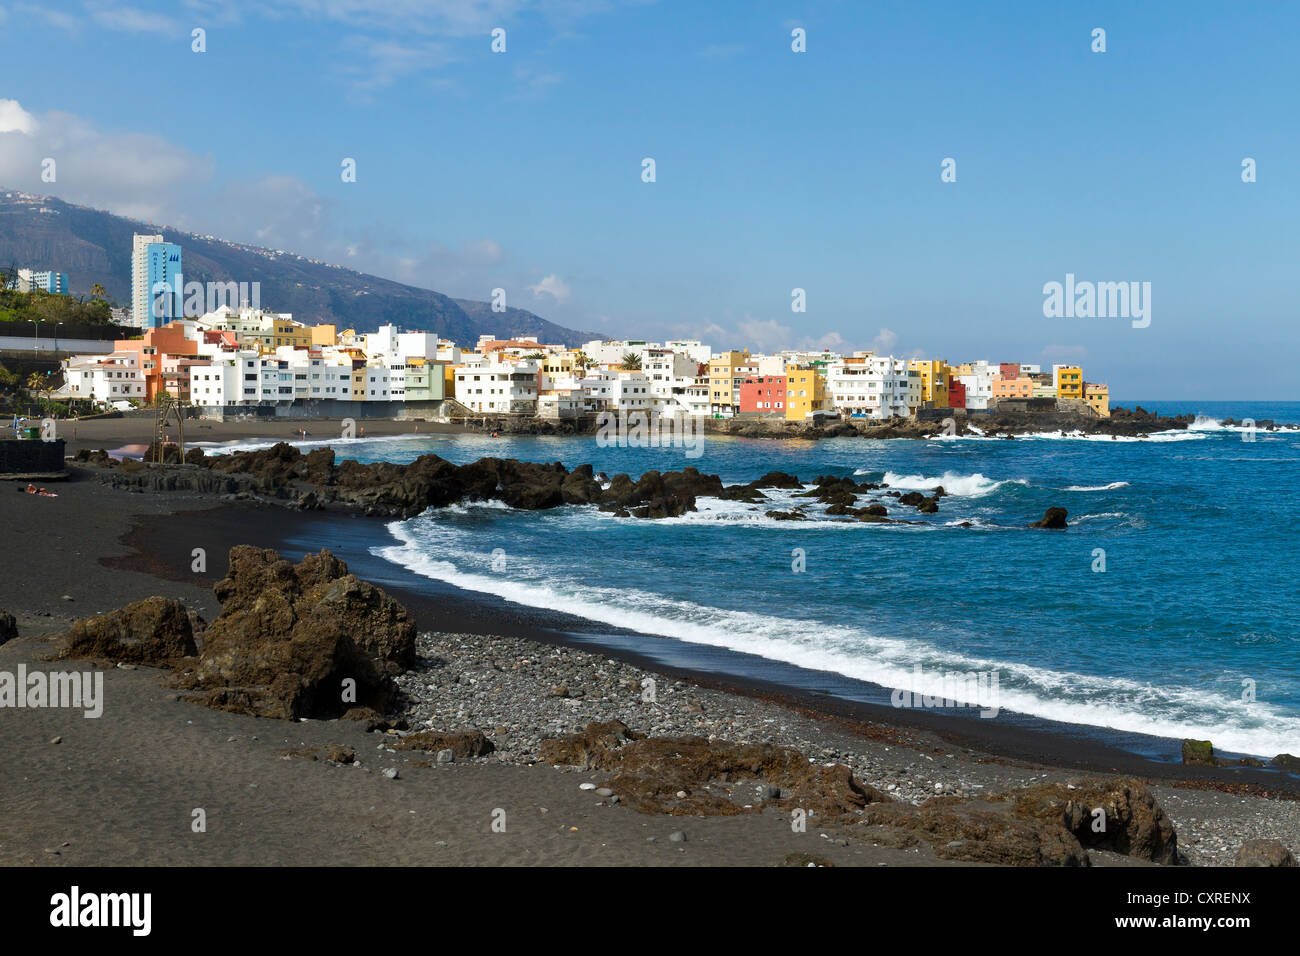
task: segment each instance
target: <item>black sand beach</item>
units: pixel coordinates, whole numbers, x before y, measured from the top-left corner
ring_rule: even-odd
[[[0,785],[0,809],[13,825],[0,843],[0,862],[14,864],[115,863],[494,863],[775,865],[791,853],[812,852],[842,866],[941,862],[928,847],[880,847],[829,828],[793,834],[784,816],[773,812],[737,817],[660,817],[602,803],[577,784],[596,777],[529,763],[530,747],[540,734],[579,729],[589,720],[618,716],[634,728],[652,722],[612,682],[653,673],[667,689],[655,731],[707,733],[724,738],[758,734],[849,765],[864,781],[912,799],[923,793],[979,793],[1042,780],[1073,780],[1080,772],[1125,773],[1147,780],[1179,831],[1180,845],[1192,863],[1225,864],[1245,839],[1276,838],[1294,849],[1300,841],[1300,809],[1295,778],[1255,769],[1194,767],[1149,761],[1101,744],[1001,723],[874,707],[747,681],[666,669],[633,652],[597,650],[563,632],[572,621],[445,588],[391,588],[416,616],[424,651],[470,677],[421,699],[419,674],[408,689],[410,715],[453,722],[459,714],[500,739],[499,754],[467,763],[425,766],[349,721],[286,723],[211,711],[177,699],[148,668],[107,671],[105,716],[93,721],[63,709],[4,713],[13,766]],[[37,664],[71,621],[154,594],[178,598],[210,619],[219,611],[210,587],[225,574],[226,551],[234,544],[256,544],[300,558],[285,542],[308,540],[320,517],[244,503],[218,507],[198,496],[120,493],[78,474],[51,499],[10,493],[0,497],[7,549],[0,606],[17,616],[20,638],[0,647],[0,670]],[[283,756],[285,751],[338,745],[354,748],[361,767]],[[508,674],[509,659],[544,658],[546,647],[558,656],[532,680]],[[592,685],[583,699],[549,700],[558,673]],[[520,824],[507,837],[489,830],[491,812],[499,807]],[[496,667],[497,693],[470,690],[476,675]],[[208,833],[191,834],[189,815],[200,806],[208,812]],[[1093,850],[1093,864],[1135,864],[1132,858]],[[207,552],[206,573],[191,571],[195,547]],[[683,844],[667,840],[674,830],[687,833]],[[389,780],[379,771],[395,767],[400,778]]]

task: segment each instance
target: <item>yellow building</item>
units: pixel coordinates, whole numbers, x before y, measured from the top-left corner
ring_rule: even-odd
[[[803,421],[811,412],[826,410],[825,380],[818,370],[812,367],[798,366],[786,366],[786,420],[791,421]]]
[[[749,364],[749,353],[744,351],[730,350],[709,361],[709,405],[711,414],[729,416],[738,412],[740,386],[744,376],[739,370]]]
[[[1085,383],[1085,400],[1098,416],[1104,418],[1110,417],[1108,384],[1103,383]]]
[[[918,372],[921,378],[922,392],[921,398],[923,407],[949,408],[949,391],[948,386],[950,369],[945,360],[911,360],[908,369]]]
[[[310,339],[310,345],[315,346],[332,346],[336,344],[337,340],[337,326],[331,323],[323,323],[310,327],[311,338]]]
[[[1054,382],[1057,399],[1084,399],[1084,385],[1082,369],[1078,366],[1054,366]]]
[[[545,355],[541,364],[541,371],[552,379],[567,379],[575,376],[577,361],[577,351],[572,349],[567,351]]]

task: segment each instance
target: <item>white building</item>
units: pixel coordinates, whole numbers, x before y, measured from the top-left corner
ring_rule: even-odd
[[[990,366],[988,361],[981,360],[971,364],[971,373],[953,376],[966,388],[966,408],[974,410],[989,409],[993,396],[993,382],[1000,377],[1000,366]]]
[[[94,355],[73,356],[64,361],[64,383],[54,396],[102,402],[132,400],[145,401],[145,373],[139,366],[139,352],[115,352],[106,356]]]
[[[909,370],[907,361],[889,356],[876,356],[866,353],[830,363],[827,370],[826,392],[831,404],[835,409],[849,415],[882,420],[897,417],[912,417],[921,403],[921,385],[919,373]]]
[[[537,360],[503,361],[494,355],[456,369],[454,375],[455,399],[472,411],[501,414],[528,414],[536,411],[539,393],[540,368]]]
[[[151,323],[151,297],[148,285],[148,248],[151,244],[165,242],[162,235],[154,235],[134,234],[132,252],[132,326],[141,329],[148,328]]]

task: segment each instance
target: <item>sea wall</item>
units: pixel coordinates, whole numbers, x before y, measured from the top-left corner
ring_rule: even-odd
[[[0,475],[29,474],[46,474],[64,471],[64,439],[49,441],[26,439],[0,439]]]

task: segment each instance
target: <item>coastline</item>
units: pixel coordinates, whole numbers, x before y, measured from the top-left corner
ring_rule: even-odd
[[[1011,721],[987,720],[952,711],[900,708],[818,692],[739,673],[669,663],[652,648],[636,649],[629,645],[675,643],[671,639],[624,630],[617,632],[560,610],[548,610],[517,604],[421,577],[378,558],[364,559],[343,542],[322,538],[318,530],[342,521],[383,523],[383,519],[333,514],[326,517],[269,506],[236,504],[166,516],[143,516],[123,539],[137,554],[111,560],[112,566],[149,573],[170,581],[185,582],[190,558],[185,542],[214,539],[207,578],[214,582],[225,575],[227,550],[238,543],[274,549],[293,560],[326,546],[363,577],[394,595],[414,613],[420,630],[518,638],[614,659],[708,689],[767,701],[871,734],[888,730],[926,735],[925,746],[959,746],[998,760],[1021,761],[1083,772],[1132,774],[1140,777],[1300,800],[1300,779],[1277,771],[1247,767],[1190,767],[1177,762],[1181,741],[1170,738],[1145,737],[1169,756],[1164,760],[1148,758],[1106,742],[1106,729],[1066,724],[1016,714]],[[704,648],[717,656],[732,659],[752,656],[728,650]],[[854,681],[887,697],[891,688]],[[781,666],[814,677],[819,673],[790,665]]]
[[[1062,431],[1097,437],[1135,438],[1155,432],[1184,430],[1194,424],[1196,415],[1184,412],[1174,415],[1152,414],[1138,406],[1132,411],[1117,406],[1110,418],[1090,418],[1066,412],[1050,413],[999,412],[958,416],[951,427],[957,438],[981,432],[1008,438]],[[855,419],[833,420],[817,427],[793,422],[741,418],[717,419],[705,418],[695,426],[706,436],[814,441],[825,438],[848,437],[927,440],[950,434],[943,420],[879,422]],[[186,447],[304,440],[299,430],[307,429],[306,442],[337,438],[342,433],[342,417],[281,417],[224,421],[191,418],[185,422]],[[494,431],[512,436],[590,437],[598,432],[595,426],[576,431],[571,423],[527,418],[489,419],[483,421],[443,422],[427,419],[356,419],[359,437],[376,438],[439,435],[488,434]],[[154,423],[152,415],[138,412],[127,416],[57,421],[57,435],[65,440],[65,454],[149,443]],[[1300,425],[1267,420],[1256,424],[1261,431],[1300,429]],[[179,437],[173,424],[168,431],[173,440]]]
[[[396,586],[387,578],[377,582],[412,610],[424,641],[470,673],[481,673],[486,658],[516,657],[529,647],[563,651],[564,666],[617,672],[580,700],[554,700],[537,684],[515,687],[517,711],[558,707],[573,730],[616,706],[611,681],[651,673],[680,696],[669,729],[736,735],[757,730],[772,738],[846,761],[873,784],[900,779],[899,791],[913,797],[934,792],[934,783],[975,792],[1046,779],[1067,781],[1081,772],[1122,773],[1147,779],[1175,823],[1192,863],[1223,864],[1243,839],[1266,835],[1294,846],[1300,838],[1300,780],[1277,773],[1243,768],[1190,767],[1147,760],[1101,743],[990,721],[879,707],[718,674],[672,667],[624,648],[595,647],[565,630],[572,622],[560,614],[542,615],[445,586],[434,589]],[[319,535],[321,516],[243,503],[214,507],[211,498],[179,494],[126,493],[86,479],[60,486],[61,497],[38,504],[66,505],[59,521],[33,511],[28,495],[0,499],[6,527],[40,532],[60,544],[58,554],[35,556],[15,571],[13,592],[2,599],[19,618],[20,640],[0,647],[0,660],[39,659],[43,640],[75,619],[156,593],[180,598],[210,619],[218,610],[210,586],[225,573],[225,551],[234,543],[273,547],[294,560],[301,556],[304,536]],[[107,675],[189,725],[204,725],[211,737],[241,724],[246,736],[324,741],[357,731],[336,721],[294,725],[210,712],[169,698],[151,674],[115,671]],[[486,777],[526,773],[529,787],[549,788],[559,776],[575,791],[573,776],[541,765],[515,764],[502,757],[455,767],[457,776],[482,771],[484,789],[501,786]],[[854,863],[938,862],[910,849],[834,845]],[[778,856],[750,857],[719,840],[708,863],[776,863]],[[453,716],[466,706],[466,685],[438,685]],[[641,832],[653,820],[619,807],[625,826]],[[205,574],[190,571],[194,547],[203,547],[209,559]],[[621,862],[642,862],[646,847],[626,843]],[[76,519],[99,518],[96,534],[83,540]],[[206,775],[232,772],[223,759],[205,766]],[[374,522],[375,518],[329,516],[328,522]],[[635,711],[620,713],[630,727],[639,723]],[[468,850],[463,862],[489,862]],[[403,777],[426,772],[403,765]],[[432,705],[426,701],[413,705],[413,715]],[[697,821],[708,831],[722,821]],[[455,806],[467,798],[443,794]],[[14,863],[11,845],[0,851]],[[375,748],[361,741],[356,753]],[[603,862],[586,856],[570,862]]]

